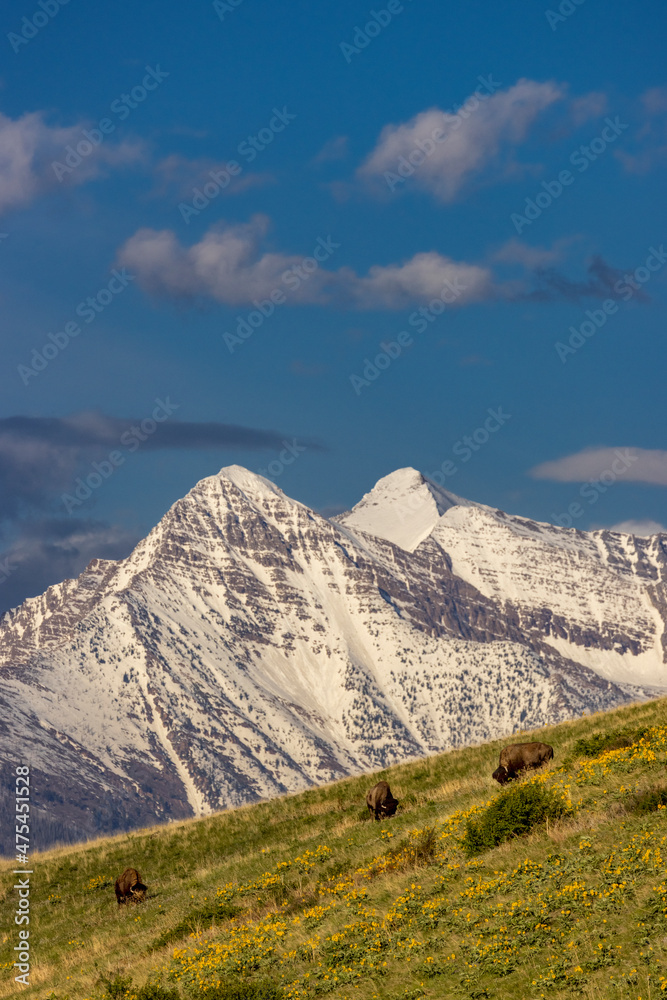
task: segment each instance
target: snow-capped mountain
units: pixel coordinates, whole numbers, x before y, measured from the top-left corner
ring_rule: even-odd
[[[33,765],[33,803],[44,842],[208,811],[276,795],[353,773],[611,706],[667,688],[664,635],[667,535],[644,538],[607,532],[582,533],[515,517],[452,495],[408,468],[386,477],[349,512],[329,521],[286,495],[271,482],[234,465],[202,481],[171,509],[125,561],[93,561],[77,580],[67,580],[0,618],[0,696],[3,704],[0,755],[10,766],[23,761]]]

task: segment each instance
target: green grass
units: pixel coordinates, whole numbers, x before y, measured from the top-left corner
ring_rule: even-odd
[[[26,990],[13,984],[13,948],[18,938],[11,921],[16,904],[11,861],[1,862],[4,921],[0,935],[0,995],[77,1000],[192,1000],[294,1000],[319,996],[361,1000],[430,997],[536,1000],[540,997],[645,1000],[667,995],[667,814],[667,698],[406,764],[299,794],[194,820],[33,855],[30,937],[33,985]],[[555,761],[503,790],[491,779],[501,745],[532,739],[553,744]],[[366,788],[383,777],[401,802],[395,818],[371,822],[364,804]],[[145,902],[117,908],[112,881],[126,867],[137,867],[149,889]],[[495,816],[506,823],[498,845],[478,843],[473,858],[465,850],[466,831]],[[568,812],[557,818],[540,807],[547,801],[568,802]]]
[[[589,736],[583,737],[575,741],[573,751],[576,756],[595,757],[606,751],[628,747],[637,742],[645,735],[647,730],[646,726],[636,727],[629,725],[609,731],[596,732]]]

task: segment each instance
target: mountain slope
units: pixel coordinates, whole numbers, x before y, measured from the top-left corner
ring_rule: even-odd
[[[435,545],[439,559],[448,563],[454,576],[473,587],[503,613],[503,618],[539,644],[539,636],[564,657],[593,668],[600,675],[618,683],[667,686],[665,619],[667,615],[667,536],[640,537],[607,531],[581,532],[532,521],[456,498],[411,469],[402,469],[383,479],[353,510],[336,518],[340,524],[384,538],[418,556]]]
[[[237,810],[43,853],[34,859],[30,899],[31,997],[74,1000],[234,998],[358,1000],[489,996],[496,1000],[540,997],[657,998],[667,975],[666,811],[656,809],[666,790],[667,700],[663,698],[523,734],[554,746],[553,762],[501,791],[491,777],[502,743],[460,749]],[[477,820],[487,804],[537,787],[570,799],[575,812],[469,859],[459,845],[469,816]],[[149,890],[142,905],[117,908],[112,882],[127,865],[137,866]],[[364,804],[366,791],[382,777],[400,802],[394,818],[373,823]],[[17,996],[10,968],[16,959],[17,927],[0,937],[0,997]],[[0,862],[7,910],[16,909],[14,860]],[[642,740],[620,750],[604,750],[600,737],[613,744],[621,734],[635,738]],[[637,811],[637,797],[653,791],[653,811]]]
[[[13,763],[21,751],[36,773],[37,829],[50,836],[77,836],[236,805],[429,753],[623,703],[667,684],[662,650],[665,558],[664,538],[644,539],[601,533],[587,535],[522,520],[454,497],[407,469],[389,476],[351,512],[330,523],[262,478],[234,465],[202,481],[171,509],[128,558],[117,563],[95,560],[79,578],[51,588],[0,619],[0,695],[6,707],[0,754]],[[398,510],[413,504],[416,526],[397,543]]]

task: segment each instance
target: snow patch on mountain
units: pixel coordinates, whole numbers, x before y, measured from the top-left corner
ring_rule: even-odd
[[[454,507],[444,514],[432,532],[433,539],[451,559],[453,574],[467,581],[495,603],[512,603],[528,620],[536,607],[546,610],[554,625],[547,630],[546,641],[565,657],[584,664],[612,682],[667,686],[667,669],[663,648],[664,620],[653,599],[650,584],[659,577],[658,553],[634,536],[562,529],[478,507]],[[647,587],[637,576],[637,568],[648,573]]]
[[[396,471],[380,479],[373,489],[350,511],[337,516],[333,520],[353,530],[358,530],[387,540],[411,553],[430,534],[442,515],[454,505],[471,506],[471,502],[457,496],[427,479],[415,469],[408,467]]]

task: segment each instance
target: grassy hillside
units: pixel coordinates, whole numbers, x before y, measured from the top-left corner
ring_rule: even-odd
[[[569,997],[646,999],[667,996],[667,710],[666,698],[484,745],[444,754],[274,801],[187,822],[34,855],[31,903],[32,986],[27,989],[14,983],[13,862],[2,862],[2,943],[0,947],[0,995],[79,1000],[173,1000],[204,996],[217,1000],[294,1000],[322,995],[334,998],[492,998],[496,1000]],[[549,767],[501,790],[491,778],[501,745],[523,739],[541,739],[554,745],[555,759]],[[495,847],[482,849],[485,835],[500,834],[501,817],[483,824],[488,805],[506,805],[505,813],[527,812],[549,795],[553,817]],[[371,823],[364,805],[366,789],[383,776],[401,802],[395,818]],[[127,865],[138,868],[150,891],[145,903],[117,908],[112,882]],[[464,840],[468,821],[477,824]]]

